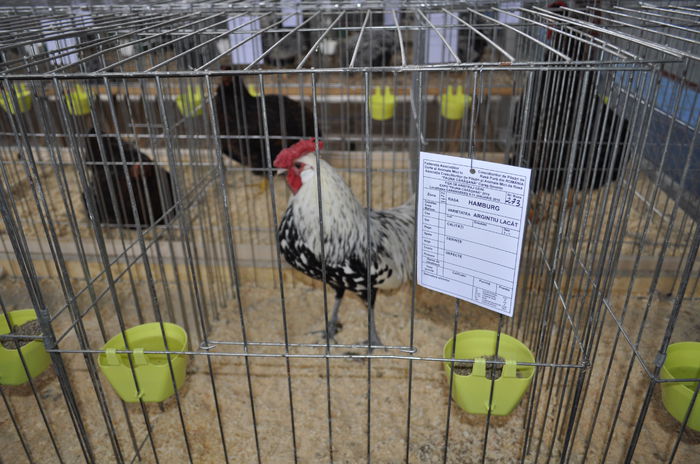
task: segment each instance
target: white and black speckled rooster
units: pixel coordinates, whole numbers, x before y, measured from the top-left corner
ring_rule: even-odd
[[[368,303],[369,319],[369,346],[374,347],[383,346],[376,330],[373,309],[378,289],[397,289],[411,277],[413,267],[414,199],[401,206],[383,211],[366,210],[357,200],[343,179],[329,164],[322,160],[317,164],[315,153],[314,139],[301,141],[281,151],[274,162],[275,167],[286,171],[286,180],[293,193],[278,229],[281,250],[287,262],[296,269],[315,279],[323,279],[321,241],[323,237],[323,255],[325,259],[326,282],[337,292],[332,314],[325,332],[328,340],[332,339],[342,326],[338,320],[339,307],[345,290],[353,291]],[[320,230],[318,192],[317,182],[319,178],[323,213],[323,235]],[[319,141],[319,150],[324,145]]]

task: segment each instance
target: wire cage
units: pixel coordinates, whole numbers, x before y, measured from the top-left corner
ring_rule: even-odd
[[[34,376],[24,354],[18,358],[24,385],[1,385],[0,447],[20,462],[553,462],[696,462],[700,456],[699,418],[694,414],[700,371],[692,359],[671,374],[666,366],[678,342],[700,342],[699,203],[700,9],[684,3],[569,6],[563,2],[324,2],[286,1],[252,3],[168,2],[0,8],[0,215],[0,306],[7,331],[0,340],[6,349],[38,339],[50,357],[52,368]],[[342,329],[335,337],[321,336],[334,308],[332,288],[291,268],[277,233],[292,193],[271,163],[282,149],[310,137],[324,142],[315,152],[345,181],[362,207],[381,211],[415,199],[418,154],[421,150],[532,168],[531,196],[515,313],[512,319],[422,288],[411,278],[396,292],[379,292],[375,302],[346,294],[342,306]],[[532,383],[515,410],[507,416],[468,414],[449,399],[455,375],[445,376],[443,367],[476,362],[445,351],[444,344],[461,332],[480,329],[517,338],[534,354]],[[150,382],[138,382],[136,371],[148,356],[163,368],[165,396],[149,399]],[[153,322],[159,345],[113,347],[123,332]],[[130,400],[118,394],[102,367],[123,354],[124,382],[136,385]],[[19,333],[12,314],[33,307],[38,322],[32,333]],[[669,388],[682,388],[689,400],[672,412],[665,397]],[[322,194],[311,225],[320,228],[331,199]],[[368,347],[374,320],[385,347]],[[371,229],[370,214],[366,210],[351,221]],[[184,328],[185,338],[169,337],[170,322]],[[492,373],[505,361],[486,360]],[[185,371],[175,372],[183,356],[189,360]],[[415,254],[415,237],[405,251]]]

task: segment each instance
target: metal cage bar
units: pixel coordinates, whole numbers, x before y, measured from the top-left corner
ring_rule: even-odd
[[[201,462],[491,462],[631,462],[642,458],[672,463],[697,460],[694,432],[700,370],[668,371],[677,341],[698,341],[700,188],[694,180],[700,166],[700,47],[697,5],[687,3],[560,6],[526,2],[511,7],[494,2],[331,2],[286,1],[263,4],[200,1],[186,3],[93,4],[89,7],[19,5],[0,8],[0,320],[7,328],[0,350],[13,351],[24,343],[43,344],[54,367],[32,378],[30,360],[19,350],[19,369],[30,378],[24,386],[0,385],[0,447],[26,462]],[[349,285],[349,279],[372,283],[376,265],[378,230],[397,207],[418,213],[417,177],[421,150],[532,168],[531,195],[515,315],[511,319],[419,287],[414,276],[393,293]],[[482,358],[444,351],[443,342],[473,328],[494,331],[498,350],[507,334],[525,343],[535,358],[517,366],[535,369],[529,389],[511,415],[499,417],[487,406],[483,415],[468,414],[449,399],[462,374]],[[277,176],[276,156],[297,140],[317,139],[307,159],[317,167],[304,218],[297,217],[294,181]],[[151,405],[138,374],[145,359],[161,365],[171,398]],[[290,254],[287,227],[293,216],[308,237],[318,237],[317,249],[298,258],[315,267],[304,276]],[[134,405],[122,400],[101,370],[108,355],[122,360],[125,381],[135,388]],[[128,336],[120,349],[106,350],[108,340],[148,321],[157,323],[153,343],[144,347]],[[14,310],[35,307],[39,328],[29,335],[11,321]],[[684,411],[666,412],[664,395],[681,385],[690,401]],[[179,324],[189,336],[187,346],[174,346],[166,325]],[[349,217],[342,227],[355,232],[351,241],[339,243],[338,213]],[[415,258],[420,230],[410,222],[412,243],[399,244]],[[506,358],[486,358],[487,372],[502,372]],[[496,398],[497,374],[488,379],[486,406]],[[178,381],[177,359],[188,359],[185,384]],[[358,268],[333,261],[344,251]],[[421,270],[411,259],[412,276]]]

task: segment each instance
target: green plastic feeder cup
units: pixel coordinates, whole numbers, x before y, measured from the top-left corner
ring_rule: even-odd
[[[166,354],[150,354],[143,351],[166,351],[160,322],[144,324],[131,328],[109,340],[103,347],[104,353],[99,354],[98,363],[101,369],[121,399],[126,402],[136,402],[140,399],[145,402],[162,402],[174,394],[170,368]],[[163,323],[169,351],[186,351],[188,339],[186,332],[180,326],[170,323]],[[177,388],[180,389],[185,380],[187,356],[180,354],[171,354],[170,358]],[[127,354],[115,352],[126,349],[124,334],[128,340],[129,348],[133,351],[132,360],[139,388],[136,387]]]
[[[8,349],[0,344],[0,384],[5,385],[20,385],[26,383],[29,379],[17,349]],[[35,340],[19,348],[29,371],[30,377],[34,378],[43,372],[50,365],[50,356],[45,350],[43,342],[39,340]],[[34,309],[26,309],[9,312],[8,315],[10,322],[13,326],[19,326],[36,319],[36,314]],[[0,336],[11,333],[10,328],[7,323],[7,319],[0,313]]]
[[[666,360],[661,370],[661,379],[681,379],[700,378],[700,342],[681,342],[669,345]],[[661,384],[662,402],[669,413],[682,424],[688,411],[694,392],[697,387],[698,382],[668,382]],[[700,395],[698,395],[687,423],[688,427],[696,431],[700,431]]]
[[[194,87],[188,86],[185,93],[181,94],[176,97],[176,105],[181,114],[186,117],[192,117],[200,115],[203,113],[202,104],[202,92],[201,87],[197,86]]]
[[[389,86],[384,88],[384,92],[382,95],[381,87],[377,86],[373,95],[370,96],[370,110],[372,119],[382,121],[390,119],[394,116],[395,98]]]
[[[77,85],[65,95],[65,100],[67,108],[70,114],[74,116],[84,116],[90,114],[90,100],[86,89],[81,85]]]
[[[11,94],[3,91],[4,95],[0,97],[0,106],[7,112],[13,114],[24,113],[30,110],[32,106],[32,101],[31,94],[25,83],[20,83],[19,85],[14,84],[13,89],[17,102],[17,107],[15,107],[15,102]]]
[[[531,383],[535,370],[534,366],[517,366],[519,362],[534,363],[534,356],[526,346],[515,338],[501,333],[498,356],[505,360],[505,365],[501,364],[502,370],[500,376],[494,381],[487,376],[486,358],[496,354],[497,332],[488,330],[473,330],[458,334],[454,357],[458,359],[475,359],[470,375],[462,375],[455,372],[453,380],[452,397],[464,411],[474,414],[487,414],[489,410],[489,402],[491,383],[494,382],[493,398],[490,407],[492,415],[507,415],[515,408]],[[444,347],[444,358],[452,358],[453,340],[450,339]],[[444,368],[449,380],[451,369],[451,363],[446,361]],[[455,366],[462,364],[455,361]]]

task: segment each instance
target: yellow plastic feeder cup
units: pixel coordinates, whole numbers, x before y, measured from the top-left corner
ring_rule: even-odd
[[[257,90],[254,84],[248,84],[247,86],[247,90],[250,96],[255,97],[257,97],[256,98],[260,96],[260,94]]]
[[[669,345],[666,360],[661,370],[661,379],[683,379],[700,378],[700,342],[681,342]],[[667,382],[661,384],[662,402],[667,411],[677,420],[682,423],[687,413],[698,382]],[[696,431],[700,431],[700,395],[698,395],[687,422],[689,428]]]
[[[456,89],[453,93],[453,86],[449,84],[447,93],[441,95],[441,115],[445,118],[451,120],[459,120],[463,118],[466,107],[470,106],[472,101],[472,96],[464,94],[462,86],[456,86]]]
[[[70,114],[74,116],[84,116],[90,114],[90,100],[86,89],[81,85],[76,85],[74,89],[65,94],[65,99],[67,108]]]
[[[50,356],[45,350],[43,342],[39,340],[34,340],[18,349],[8,349],[0,344],[0,384],[5,385],[20,385],[29,381],[28,377],[20,356],[19,351],[21,351],[22,356],[29,372],[31,378],[34,378],[43,372],[50,365]],[[9,312],[8,315],[10,322],[13,326],[19,326],[36,319],[37,317],[34,309],[26,309]],[[0,314],[0,335],[12,333],[4,315]]]
[[[194,87],[188,86],[185,93],[181,94],[176,97],[176,105],[181,114],[186,117],[192,117],[200,115],[203,113],[202,104],[202,92],[201,87],[197,86]]]
[[[0,106],[7,112],[13,114],[24,113],[30,110],[32,106],[32,101],[31,94],[25,83],[21,83],[18,85],[14,85],[13,89],[17,102],[17,107],[15,107],[15,103],[11,94],[3,92],[4,96],[0,96]]]
[[[174,391],[167,354],[150,354],[143,351],[166,351],[160,322],[144,324],[131,328],[109,340],[103,347],[104,352],[99,355],[98,364],[112,386],[124,402],[136,402],[140,399],[145,402],[161,402],[173,395]],[[187,334],[180,326],[170,323],[163,323],[169,351],[185,351],[187,347]],[[184,383],[186,374],[187,356],[180,354],[169,354],[178,391]],[[115,352],[121,350],[126,350],[125,334],[130,348],[133,352],[132,359],[138,385],[137,389],[129,363],[128,354]]]
[[[505,365],[501,364],[496,369],[502,369],[495,381],[487,376],[486,358],[496,354],[496,346],[497,332],[487,330],[473,330],[458,334],[454,357],[458,359],[472,359],[476,361],[471,366],[471,373],[464,375],[458,373],[457,368],[463,363],[455,362],[455,372],[453,380],[452,397],[464,411],[474,414],[487,414],[489,410],[489,402],[491,383],[494,382],[493,398],[490,406],[491,414],[500,416],[509,414],[518,404],[531,383],[535,370],[535,366],[520,366],[516,363],[523,362],[534,363],[534,356],[526,346],[516,339],[501,332],[498,356],[505,360]],[[444,358],[452,358],[453,338],[444,346]],[[451,370],[451,362],[445,362],[444,367],[449,381]]]
[[[370,110],[372,119],[379,121],[382,121],[390,119],[394,116],[395,102],[395,98],[390,88],[385,86],[384,93],[381,92],[381,87],[377,86],[373,95],[370,96]]]

